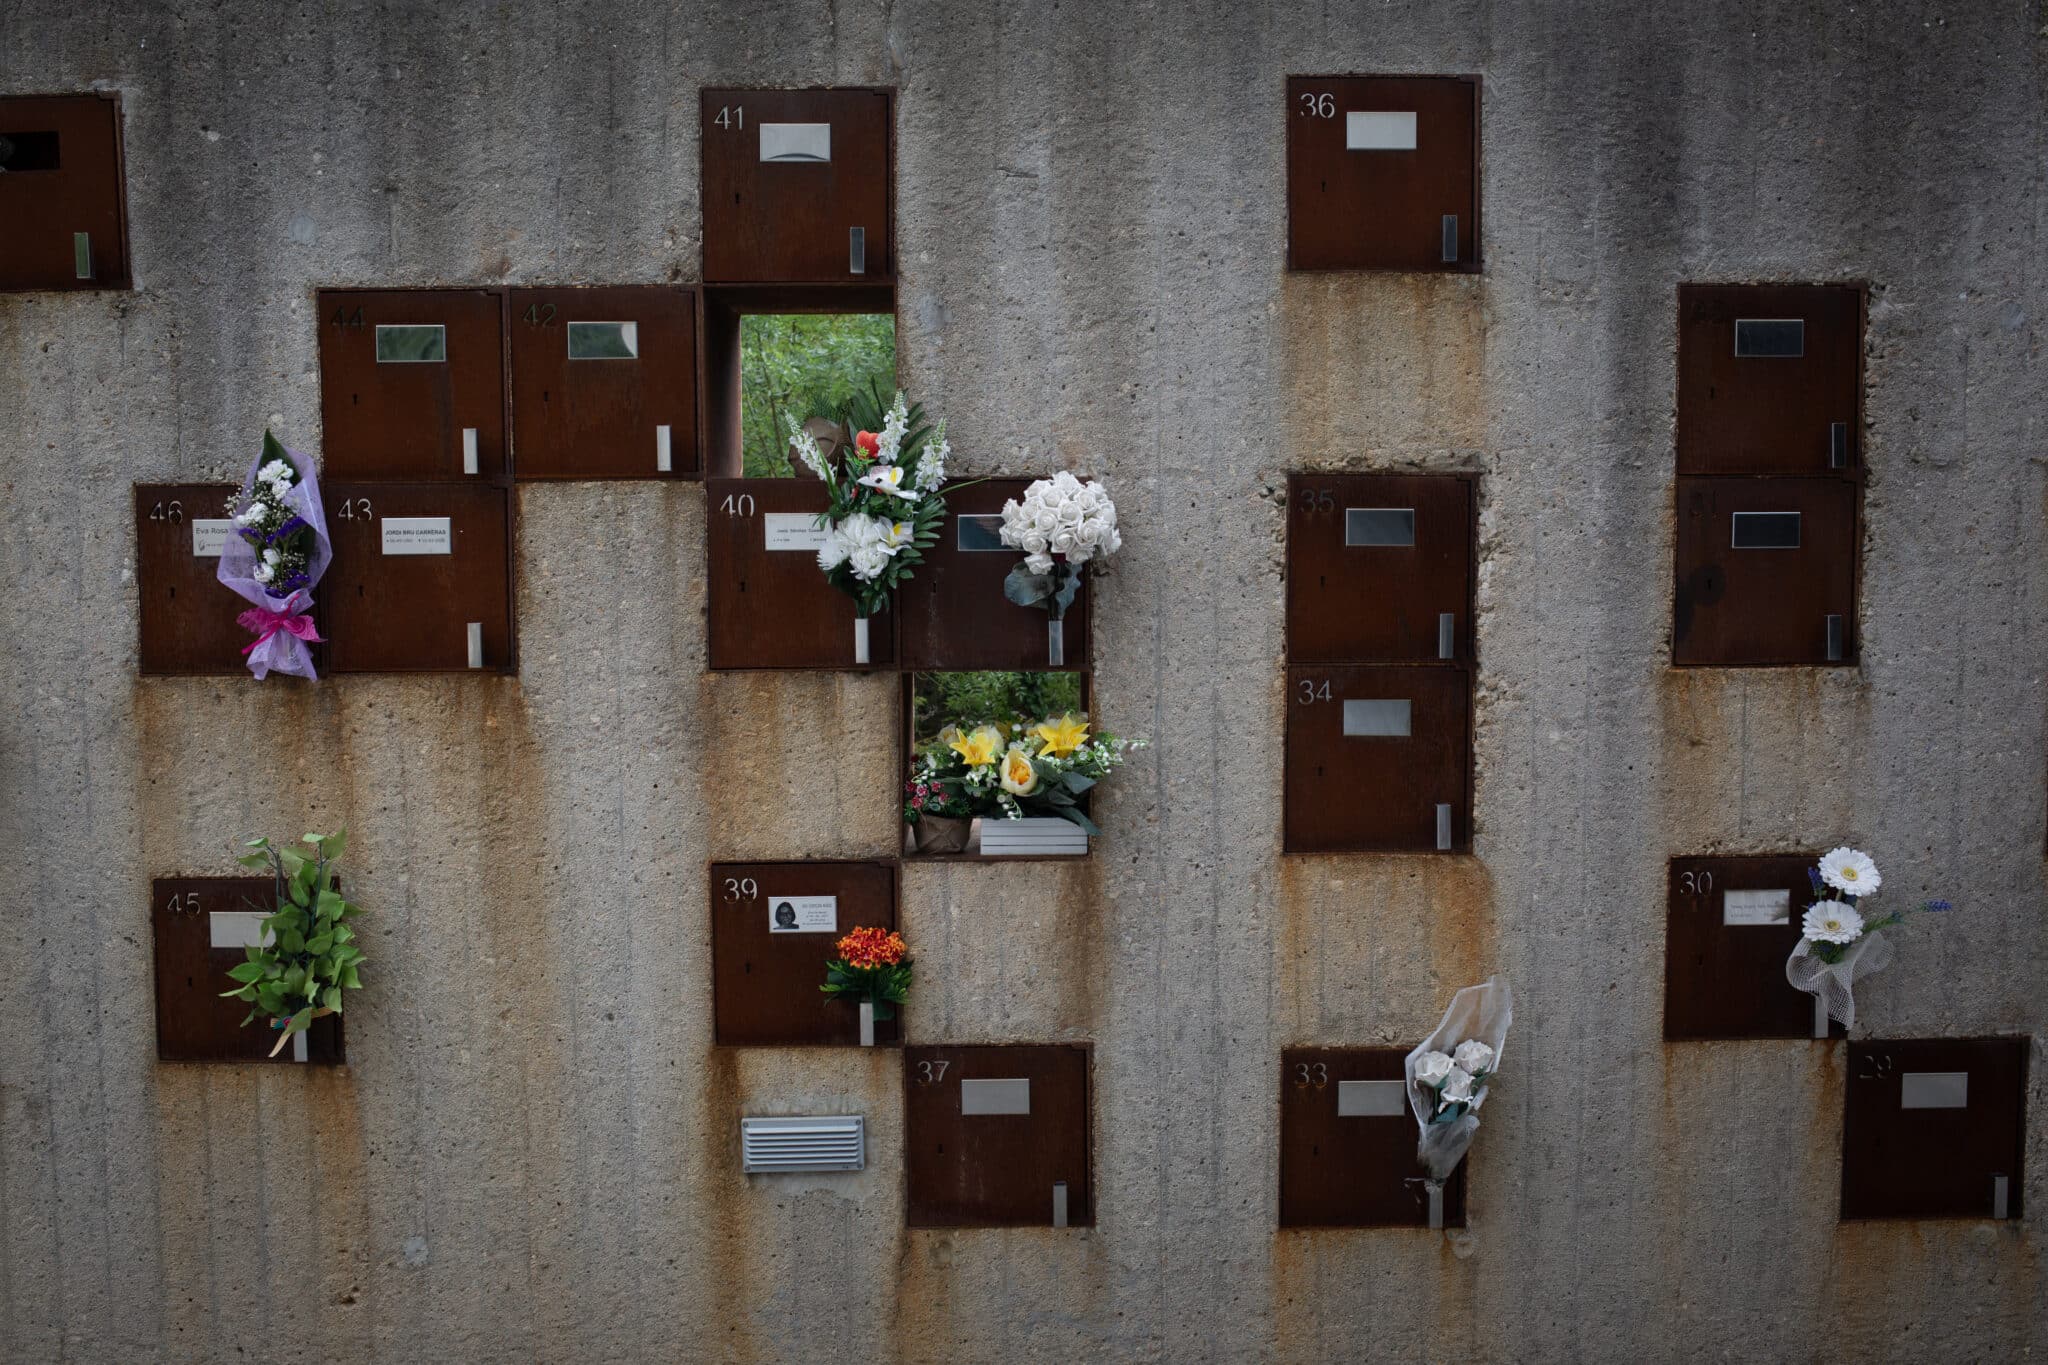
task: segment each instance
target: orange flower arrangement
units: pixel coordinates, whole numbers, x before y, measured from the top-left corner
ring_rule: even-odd
[[[844,995],[873,1003],[877,1020],[892,1018],[891,1005],[902,1003],[906,998],[913,970],[904,939],[897,932],[877,927],[855,927],[836,942],[837,958],[827,964],[827,982],[820,989],[829,995]]]
[[[859,969],[899,965],[907,954],[907,947],[899,933],[875,927],[856,927],[838,941],[836,950],[849,966]]]

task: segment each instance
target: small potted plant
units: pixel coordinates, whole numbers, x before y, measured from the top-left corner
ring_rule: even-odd
[[[934,772],[920,770],[905,782],[903,817],[911,835],[914,853],[930,855],[958,854],[968,847],[975,807],[956,781],[947,781]]]
[[[246,960],[227,971],[237,986],[221,995],[251,1004],[244,1026],[261,1018],[280,1035],[269,1055],[273,1057],[295,1038],[295,1058],[305,1060],[303,1036],[314,1019],[343,1012],[343,992],[360,987],[359,968],[366,959],[354,943],[355,931],[349,922],[360,910],[339,893],[336,865],[345,848],[346,831],[334,835],[306,834],[302,841],[313,849],[310,854],[260,838],[248,841],[250,852],[237,858],[244,867],[272,869],[275,910],[263,920],[261,942],[246,948]]]
[[[1861,903],[1879,890],[1883,879],[1870,856],[1858,850],[1839,846],[1823,856],[1808,875],[1817,899],[1802,916],[1802,936],[1785,963],[1788,983],[1815,996],[1814,1037],[1825,1038],[1830,1017],[1852,1030],[1855,1022],[1854,981],[1884,969],[1892,961],[1893,947],[1878,931],[1902,923],[1913,910],[1942,913],[1953,908],[1947,900],[1933,900],[1878,916],[1866,916]]]
[[[921,405],[910,404],[900,392],[885,409],[878,394],[855,396],[837,427],[790,418],[791,447],[800,463],[827,485],[828,509],[819,518],[826,535],[817,560],[831,584],[856,600],[855,663],[869,663],[869,619],[886,608],[897,585],[906,580],[936,539],[946,510],[940,491],[950,450],[942,423],[928,425]],[[852,434],[842,442],[835,435],[841,429]]]
[[[821,990],[830,997],[850,997],[859,1004],[860,1042],[863,1047],[875,1046],[875,1022],[894,1018],[894,1006],[906,1002],[914,968],[903,939],[897,932],[876,927],[856,927],[840,938],[836,946],[837,957],[827,963],[827,979]]]
[[[1005,596],[1017,605],[1038,607],[1048,612],[1048,666],[1061,667],[1064,663],[1063,617],[1077,595],[1088,566],[1099,566],[1121,547],[1116,508],[1101,481],[1085,481],[1062,470],[1051,477],[1030,483],[1022,500],[1006,500],[1002,513],[1001,539],[1004,545],[1024,551],[1026,556],[1005,579]]]

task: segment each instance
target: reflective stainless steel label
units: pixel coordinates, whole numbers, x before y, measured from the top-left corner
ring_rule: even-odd
[[[1358,737],[1406,737],[1411,735],[1411,702],[1406,699],[1347,699],[1343,702],[1342,735]]]
[[[1413,508],[1347,508],[1345,515],[1345,543],[1347,547],[1406,547],[1415,545],[1415,522]]]
[[[1731,548],[1740,549],[1798,549],[1801,543],[1800,512],[1737,512],[1732,514]]]
[[[388,325],[380,324],[375,327],[375,352],[378,363],[422,363],[445,362],[447,357],[445,325]]]

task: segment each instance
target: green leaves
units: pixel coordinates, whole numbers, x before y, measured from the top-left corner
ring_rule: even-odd
[[[254,1004],[245,1025],[258,1019],[284,1020],[278,1049],[292,1034],[306,1030],[316,1013],[342,1012],[345,992],[362,986],[358,970],[364,955],[353,944],[356,932],[345,922],[360,910],[337,891],[334,861],[346,844],[346,831],[332,836],[309,832],[300,840],[313,854],[273,845],[266,839],[249,840],[246,847],[256,850],[237,859],[246,866],[271,866],[275,873],[276,907],[264,920],[265,941],[246,950],[247,960],[226,971],[237,988],[221,994]]]

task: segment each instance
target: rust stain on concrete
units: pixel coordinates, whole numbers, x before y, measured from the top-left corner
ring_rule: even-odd
[[[900,707],[897,676],[816,672],[706,673],[699,680],[707,846],[717,858],[892,857],[900,846],[898,711]]]
[[[1484,379],[1487,324],[1485,279],[1481,276],[1365,273],[1284,275],[1276,333],[1284,342],[1279,364],[1286,398],[1276,408],[1288,418],[1289,466],[1307,467],[1358,451],[1482,446],[1490,430]]]

